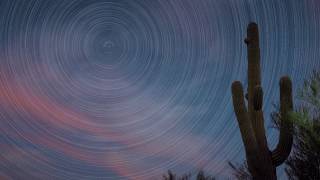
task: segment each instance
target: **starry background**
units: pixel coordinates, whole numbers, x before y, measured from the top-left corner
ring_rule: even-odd
[[[312,70],[320,68],[320,34],[320,2],[316,0],[164,0],[54,0],[0,0],[0,179],[160,179],[169,168],[179,174],[196,171],[201,169],[221,179],[231,178],[231,170],[226,161],[241,163],[244,159],[244,150],[232,106],[230,85],[235,80],[240,80],[246,84],[246,47],[243,41],[246,35],[246,25],[253,20],[260,26],[263,84],[265,95],[265,113],[270,147],[274,147],[277,142],[277,130],[271,128],[269,113],[275,109],[271,105],[278,102],[278,81],[282,75],[290,75],[293,80],[295,92]],[[286,178],[281,168],[277,171],[282,180]]]

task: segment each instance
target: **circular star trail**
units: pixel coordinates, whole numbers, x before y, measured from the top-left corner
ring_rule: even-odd
[[[291,75],[296,90],[312,70],[319,68],[319,17],[320,3],[315,0],[306,2],[284,0],[256,1],[238,0],[177,0],[173,1],[147,0],[124,1],[120,0],[37,1],[0,0],[0,178],[25,179],[158,179],[170,169],[180,174],[202,170],[220,178],[232,177],[227,161],[242,162],[245,157],[239,131],[232,107],[230,86],[233,81],[239,80],[246,84],[246,47],[243,41],[245,37],[247,24],[253,21],[258,23],[260,29],[261,45],[263,86],[265,94],[265,109],[266,125],[270,128],[269,115],[273,109],[272,104],[278,102],[279,93],[278,81],[282,75]],[[277,132],[268,128],[268,138],[271,148],[277,143]]]

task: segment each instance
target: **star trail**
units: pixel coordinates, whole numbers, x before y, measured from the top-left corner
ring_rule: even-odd
[[[202,170],[221,179],[230,178],[232,174],[227,162],[231,161],[240,163],[245,159],[243,146],[232,106],[230,86],[235,79],[246,83],[246,47],[243,41],[246,35],[246,27],[249,22],[257,22],[260,28],[262,73],[265,102],[266,125],[268,133],[268,139],[272,148],[277,142],[277,130],[271,128],[269,115],[274,109],[272,105],[279,101],[278,82],[282,75],[290,75],[296,90],[312,71],[320,68],[320,3],[316,0],[195,0],[54,0],[0,0],[0,179],[159,179],[170,169],[180,174]]]

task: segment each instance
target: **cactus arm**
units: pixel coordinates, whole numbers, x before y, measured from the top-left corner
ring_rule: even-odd
[[[248,117],[247,110],[244,100],[243,89],[241,82],[237,81],[234,81],[232,85],[232,91],[233,105],[238,121],[242,123],[243,122],[248,121]]]
[[[281,114],[280,131],[279,140],[278,144],[276,148],[272,153],[272,159],[273,163],[275,166],[279,166],[281,164],[286,160],[289,155],[291,151],[293,141],[292,130],[292,123],[289,118],[289,112],[293,110],[292,89],[292,85],[291,81],[289,77],[282,77],[280,81],[280,116]]]
[[[233,105],[236,116],[240,130],[242,138],[243,143],[245,148],[248,166],[250,171],[252,174],[256,174],[257,170],[256,169],[252,169],[252,167],[258,167],[257,164],[259,162],[257,152],[258,154],[258,149],[251,122],[249,118],[247,110],[244,99],[243,90],[242,84],[238,81],[237,81],[232,84],[232,91]]]

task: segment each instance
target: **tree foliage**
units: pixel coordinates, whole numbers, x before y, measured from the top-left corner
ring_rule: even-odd
[[[294,122],[294,148],[292,154],[286,163],[286,172],[289,178],[293,180],[300,179],[312,180],[316,179],[320,179],[320,72],[314,72],[310,78],[310,79],[305,81],[304,85],[299,91],[298,97],[300,101],[300,103],[297,111],[293,112],[290,119]]]

